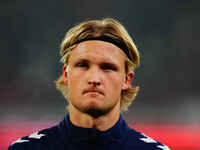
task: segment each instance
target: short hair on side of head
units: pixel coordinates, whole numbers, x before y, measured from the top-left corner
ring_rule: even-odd
[[[126,48],[128,55],[125,61],[125,67],[126,73],[133,71],[139,66],[140,62],[140,57],[137,48],[132,39],[123,25],[118,21],[112,18],[103,18],[105,19],[97,20],[91,20],[83,22],[71,28],[66,34],[61,44],[60,54],[61,56],[61,62],[67,66],[70,53],[77,45],[77,43],[75,42],[88,38],[93,38],[105,36],[122,43],[126,45]],[[132,87],[132,86],[128,88],[128,89],[121,92],[121,111],[126,111],[131,104],[135,98],[139,90],[139,87]],[[57,80],[56,82],[56,86],[58,90],[62,93],[67,100],[69,100],[68,93],[68,86],[63,81],[62,74]]]

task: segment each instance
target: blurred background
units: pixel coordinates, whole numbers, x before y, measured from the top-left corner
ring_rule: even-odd
[[[63,0],[55,1],[51,0],[47,1],[34,0],[30,1],[24,0],[1,0],[0,5],[0,84],[0,149],[5,150],[9,144],[18,138],[26,135],[37,130],[51,126],[59,122],[63,118],[66,113],[65,107],[67,103],[59,91],[56,90],[54,82],[61,73],[62,66],[60,62],[59,49],[60,44],[67,30],[76,24],[83,21],[91,19],[100,19],[106,17],[112,17],[118,20],[125,26],[137,45],[141,55],[141,64],[140,68],[136,70],[136,75],[134,85],[140,86],[140,92],[133,104],[123,115],[133,128],[136,128],[148,135],[166,144],[171,148],[175,150],[200,150],[200,71],[199,67],[200,53],[199,47],[200,39],[200,1],[194,0],[184,0],[180,1],[162,0],[147,1],[143,0],[128,0],[124,1],[106,0],[97,1],[91,0]]]

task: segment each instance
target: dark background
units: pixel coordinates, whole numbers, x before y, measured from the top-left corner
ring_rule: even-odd
[[[94,0],[48,0],[50,1],[34,0],[30,1],[26,0],[1,0],[0,5],[0,88],[0,122],[5,122],[11,120],[35,120],[36,122],[42,120],[58,120],[62,119],[66,112],[65,107],[67,104],[60,92],[56,90],[54,82],[61,73],[62,66],[60,62],[59,49],[60,44],[67,30],[77,23],[90,19],[100,19],[106,17],[112,17],[118,20],[125,26],[137,45],[141,55],[141,64],[140,68],[136,70],[136,78],[134,84],[140,86],[140,91],[134,103],[124,115],[127,120],[132,123],[173,124],[200,124],[200,73],[199,66],[200,54],[199,45],[200,41],[199,37],[200,33],[200,1],[190,0],[173,1],[171,0],[156,0],[152,1],[144,0],[123,0],[125,1],[107,0],[96,1]]]

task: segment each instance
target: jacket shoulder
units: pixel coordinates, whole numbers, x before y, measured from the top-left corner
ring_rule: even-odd
[[[47,146],[50,141],[53,140],[53,135],[56,136],[58,131],[58,127],[56,126],[53,127],[41,130],[24,137],[20,138],[11,144],[8,148],[8,150],[39,150],[45,150],[50,149]]]
[[[157,141],[150,137],[140,132],[133,130],[135,129],[130,128],[129,133],[128,131],[128,135],[129,135],[127,139],[128,139],[127,142],[130,143],[130,147],[134,142],[134,145],[138,148],[142,150],[169,150],[171,149],[167,146],[158,141]]]

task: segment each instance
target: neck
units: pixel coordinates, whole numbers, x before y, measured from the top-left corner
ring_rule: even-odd
[[[85,113],[81,112],[75,108],[72,104],[69,104],[69,112],[70,120],[74,125],[85,128],[96,128],[96,129],[101,131],[105,131],[114,126],[117,122],[119,118],[120,114],[120,104],[117,104],[116,107],[113,108],[113,110],[106,114],[97,118],[95,118]]]

